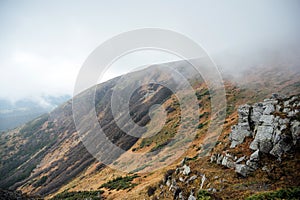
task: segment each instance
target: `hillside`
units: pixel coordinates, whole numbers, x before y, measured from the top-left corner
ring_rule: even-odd
[[[170,164],[147,174],[147,170],[157,167],[146,160],[133,160],[128,165],[128,154],[116,152],[111,148],[100,149],[106,144],[99,142],[98,157],[106,163],[113,164],[116,159],[120,165],[123,161],[124,170],[132,173],[127,173],[107,167],[92,156],[84,146],[77,131],[73,120],[72,101],[68,101],[50,113],[42,116],[16,129],[2,134],[0,148],[1,157],[0,168],[0,188],[19,190],[30,195],[38,195],[49,198],[56,194],[65,195],[79,191],[96,191],[95,196],[101,196],[108,199],[176,199],[180,193],[185,199],[191,195],[195,197],[201,185],[210,198],[217,198],[229,199],[238,198],[242,199],[259,191],[268,191],[286,187],[299,186],[297,170],[299,163],[298,146],[292,148],[283,154],[281,163],[267,154],[260,159],[265,163],[269,162],[272,167],[272,172],[263,172],[261,168],[244,178],[236,174],[235,169],[228,168],[211,161],[211,155],[229,153],[235,154],[240,157],[245,154],[248,158],[252,153],[248,146],[252,140],[248,135],[235,149],[229,147],[232,141],[231,126],[237,124],[240,116],[237,112],[239,106],[247,103],[252,105],[270,97],[272,93],[279,93],[288,97],[300,93],[300,73],[299,68],[268,67],[251,69],[236,80],[224,73],[227,104],[226,119],[221,136],[212,152],[203,156],[209,150],[207,143],[203,143],[210,120],[211,115],[210,98],[210,94],[202,78],[194,75],[194,71],[186,66],[186,62],[181,62],[164,64],[176,68],[187,77],[196,95],[199,108],[199,120],[195,123],[189,119],[180,125],[181,111],[180,102],[171,90],[159,84],[142,84],[131,94],[129,107],[130,115],[134,123],[147,128],[138,134],[151,136],[144,138],[137,138],[124,132],[123,128],[129,127],[123,114],[119,113],[119,118],[115,119],[111,107],[111,97],[120,77],[115,78],[85,91],[76,97],[74,102],[80,104],[85,102],[95,89],[95,104],[97,120],[102,128],[107,138],[120,148],[129,153],[163,153],[163,149],[170,143],[179,129],[183,128],[187,134],[195,133],[195,139],[190,141],[188,150],[182,155],[164,154],[166,157],[152,157]],[[131,82],[152,80],[167,83],[172,86],[177,84],[176,80],[170,74],[159,71],[159,65],[129,74]],[[84,134],[97,134],[97,127],[89,125],[89,116],[93,113],[89,110],[81,110],[85,114],[81,121]],[[148,110],[155,104],[161,104],[166,112],[166,123],[162,123],[159,118],[149,116]],[[155,123],[162,124],[162,129],[155,135],[151,135],[150,119],[158,119]],[[176,188],[169,188],[174,185],[180,185]],[[125,86],[121,91],[127,93]],[[187,176],[181,176],[184,170]],[[138,129],[129,129],[134,132]],[[118,126],[121,122],[122,127]]]

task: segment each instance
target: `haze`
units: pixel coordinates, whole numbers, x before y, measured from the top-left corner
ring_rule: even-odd
[[[233,50],[246,52],[254,48],[271,47],[275,46],[289,48],[290,43],[296,46],[299,42],[300,28],[299,24],[300,14],[300,2],[296,0],[281,1],[277,0],[235,1],[161,1],[157,0],[147,1],[73,1],[69,0],[61,1],[57,0],[51,1],[17,1],[1,0],[0,5],[0,98],[5,98],[14,101],[24,98],[35,98],[42,95],[50,95],[57,96],[67,94],[72,95],[75,79],[82,64],[89,54],[100,44],[113,36],[129,30],[147,27],[153,27],[173,30],[181,33],[189,37],[204,47],[210,55],[220,54]],[[162,53],[147,52],[134,55],[114,65],[100,81],[104,81],[129,71],[138,66],[153,63],[165,62],[178,59],[173,56]]]

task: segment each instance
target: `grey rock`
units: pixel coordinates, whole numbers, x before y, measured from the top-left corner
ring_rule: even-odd
[[[275,111],[274,105],[272,104],[269,104],[265,105],[265,107],[263,113],[265,115],[269,115]]]
[[[262,125],[272,125],[274,121],[274,116],[272,115],[262,115],[260,119],[258,120],[264,124]]]
[[[235,163],[237,164],[245,160],[246,156],[243,156],[239,158]]]
[[[273,146],[272,141],[270,140],[262,140],[264,141],[260,141],[259,146],[259,150],[264,153],[268,153],[272,150]]]
[[[259,150],[256,150],[255,152],[250,155],[250,159],[248,160],[253,161],[259,161]]]
[[[256,104],[254,105],[252,110],[251,117],[252,123],[253,121],[255,125],[258,125],[259,124],[259,120],[261,116],[263,113],[263,105],[258,103],[259,104]]]
[[[274,145],[278,143],[280,141],[281,137],[281,127],[280,130],[276,129],[273,135],[273,139],[272,140]],[[285,126],[287,125],[282,125]]]
[[[182,171],[183,175],[189,175],[189,174],[191,171],[189,166],[185,165],[183,167],[183,173]]]
[[[283,119],[279,119],[279,121],[278,121],[280,125],[287,125],[285,124],[289,123],[289,119],[287,118]]]
[[[188,200],[196,200],[196,197],[191,194],[190,195],[188,198]]]
[[[246,166],[250,167],[247,169],[250,169],[248,170],[252,172],[256,170],[257,168],[258,170],[258,162],[254,161],[247,160],[249,161],[246,162]]]
[[[194,175],[190,177],[187,182],[188,183],[195,180],[196,178],[197,180],[197,175]]]
[[[206,177],[204,173],[201,180],[200,189],[202,189],[205,181],[206,181]]]
[[[224,156],[219,154],[216,162],[218,163],[216,164],[221,164]]]
[[[276,105],[276,109],[275,109],[278,113],[281,109],[281,105]]]
[[[221,164],[226,167],[229,168],[234,168],[235,167],[235,163],[231,160],[233,159],[227,156],[224,156],[224,157]]]
[[[250,149],[254,150],[261,149],[259,150],[265,153],[269,153],[267,152],[272,149],[272,141],[271,143],[273,131],[273,127],[269,126],[258,126],[257,131],[257,133],[254,139],[251,143],[250,145]]]
[[[214,188],[208,188],[207,191],[209,192],[213,192],[214,193],[218,191]]]
[[[243,105],[238,108],[239,122],[239,123],[246,122],[248,119],[249,113],[250,115],[250,110],[251,106],[247,104]]]
[[[289,100],[286,101],[284,101],[284,107],[289,107],[290,105],[289,106],[290,102]]]
[[[166,183],[167,186],[169,187],[171,185],[171,181],[168,179]]]
[[[213,163],[217,161],[217,155],[215,154],[213,154],[210,159],[210,162]]]
[[[292,148],[292,144],[287,141],[292,141],[292,137],[291,139],[288,135],[282,135],[281,138],[277,144],[275,144],[275,145],[270,152],[270,154],[275,156],[279,158],[281,158],[282,154],[287,152]]]
[[[293,143],[295,146],[298,140],[299,142],[300,138],[300,122],[295,120],[296,121],[292,121],[291,123],[291,127],[290,130],[292,135],[293,141]]]
[[[291,109],[289,108],[284,108],[283,111],[285,113],[287,113],[291,111]]]
[[[243,176],[244,177],[246,177],[250,172],[250,170],[248,166],[244,164],[237,164],[235,168],[235,172]]]
[[[237,126],[233,126],[229,138],[231,142],[231,144],[230,148],[233,148],[237,146],[238,145],[243,143],[245,138],[251,135],[251,134],[247,127],[245,128],[246,127],[242,127],[238,125]]]

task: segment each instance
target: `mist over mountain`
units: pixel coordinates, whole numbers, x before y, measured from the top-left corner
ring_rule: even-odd
[[[5,98],[0,99],[0,131],[5,131],[14,128],[23,124],[41,115],[49,112],[59,105],[71,98],[69,95],[67,95],[57,97],[53,96],[43,96],[38,98],[26,99],[22,99],[12,103],[9,99],[3,99]]]

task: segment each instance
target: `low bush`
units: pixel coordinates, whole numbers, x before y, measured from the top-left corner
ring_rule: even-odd
[[[300,187],[296,187],[294,188],[290,188],[280,189],[276,191],[269,192],[265,192],[253,195],[245,199],[248,200],[272,200],[285,199],[294,200],[298,200],[300,196]]]
[[[137,184],[131,182],[136,178],[140,176],[136,175],[131,175],[133,176],[118,177],[109,181],[108,182],[101,185],[100,188],[106,188],[110,190],[116,189],[117,190],[123,190],[132,188],[136,186]]]

